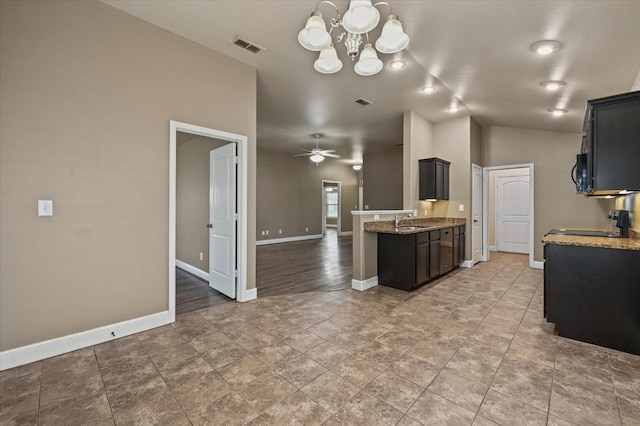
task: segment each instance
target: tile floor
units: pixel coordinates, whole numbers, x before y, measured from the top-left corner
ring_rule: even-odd
[[[553,327],[542,319],[542,273],[528,268],[526,255],[495,254],[490,261],[469,269],[460,269],[431,286],[409,293],[380,286],[364,292],[350,290],[269,297],[245,304],[227,303],[183,317],[174,324],[0,373],[0,424],[79,425],[124,425],[135,424],[198,425],[204,424],[299,425],[498,425],[640,425],[640,357],[553,336]]]

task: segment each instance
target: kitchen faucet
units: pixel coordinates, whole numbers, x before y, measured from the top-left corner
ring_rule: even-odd
[[[399,223],[402,219],[407,218],[411,218],[413,214],[409,213],[407,214],[400,215],[396,214],[395,217],[395,227],[397,228],[399,227]]]

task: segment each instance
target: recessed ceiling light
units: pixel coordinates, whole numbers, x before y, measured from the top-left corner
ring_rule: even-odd
[[[553,116],[561,116],[569,112],[567,111],[569,110],[556,108],[551,108],[547,110],[552,113]]]
[[[391,69],[397,70],[400,69],[404,68],[406,66],[406,62],[402,60],[393,60],[389,65]]]
[[[447,107],[447,112],[454,113],[460,110],[460,107],[456,106],[452,106],[448,108]]]
[[[544,81],[539,84],[543,86],[543,87],[550,91],[558,90],[559,89],[565,86],[566,83],[563,81],[558,81],[560,80],[556,81]]]
[[[421,91],[426,94],[428,94],[432,93],[436,91],[436,87],[432,86],[426,86],[422,88],[421,87]]]
[[[553,40],[543,40],[535,43],[531,45],[530,49],[540,55],[547,55],[557,51],[563,46],[560,42]]]

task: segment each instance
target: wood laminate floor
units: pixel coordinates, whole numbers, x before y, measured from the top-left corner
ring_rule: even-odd
[[[257,246],[257,277],[258,297],[303,293],[315,291],[329,291],[342,290],[351,288],[352,270],[352,236],[338,237],[336,230],[330,228],[324,238],[296,242]],[[176,267],[176,315],[179,316],[233,300],[209,287],[208,282]]]
[[[286,243],[258,246],[256,254],[256,265],[258,297],[270,296],[318,291],[329,291],[342,290],[351,288],[353,258],[352,253],[352,236],[338,237],[336,229],[328,229],[325,238]]]

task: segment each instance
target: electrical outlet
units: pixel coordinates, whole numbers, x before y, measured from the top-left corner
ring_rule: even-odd
[[[202,262],[203,258],[203,252],[200,252],[200,259]]]
[[[267,229],[265,232],[267,236],[269,235],[269,231]]]
[[[38,200],[38,216],[53,216],[53,204],[52,200]]]
[[[463,204],[459,204],[459,211],[462,212],[464,211],[464,206]]]
[[[305,231],[308,232],[309,230],[308,226],[307,228],[306,226]]]
[[[265,236],[265,231],[262,231],[261,234],[263,236]]]
[[[379,220],[379,215],[377,214],[374,215],[374,220]]]
[[[279,234],[282,234],[282,229],[279,229]]]

